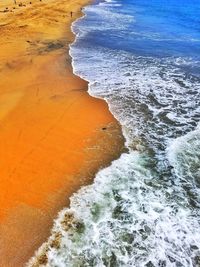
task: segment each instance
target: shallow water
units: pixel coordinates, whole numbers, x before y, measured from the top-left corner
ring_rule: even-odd
[[[199,27],[200,5],[198,1],[156,0],[116,1],[97,2],[83,10],[86,16],[75,23],[73,29],[77,36],[76,42],[71,46],[74,71],[80,76],[89,81],[89,94],[106,99],[112,112],[121,124],[129,152],[124,154],[109,167],[99,172],[92,185],[83,188],[71,198],[71,208],[62,211],[54,227],[54,232],[60,232],[62,237],[60,249],[51,248],[48,254],[49,266],[124,266],[147,267],[170,266],[179,267],[200,266],[200,166],[200,129],[198,125],[200,117],[200,31]],[[73,214],[74,222],[68,231],[63,230],[63,219],[67,214]]]

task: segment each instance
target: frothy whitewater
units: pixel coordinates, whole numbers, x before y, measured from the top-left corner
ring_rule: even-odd
[[[180,28],[175,35],[161,32],[155,32],[149,28],[141,29],[137,24],[137,17],[144,15],[146,6],[140,6],[139,1],[135,1],[135,5],[129,0],[127,4],[132,6],[126,9],[122,1],[112,1],[97,3],[84,9],[86,16],[75,23],[72,28],[77,37],[76,41],[71,47],[74,71],[78,75],[89,81],[89,92],[92,96],[103,98],[108,102],[110,109],[121,124],[129,151],[97,174],[92,185],[84,187],[71,197],[71,203],[70,208],[62,210],[55,222],[49,244],[55,243],[55,238],[59,239],[59,245],[49,245],[47,254],[49,267],[78,267],[89,266],[101,267],[105,266],[116,267],[132,266],[137,267],[185,267],[200,266],[200,128],[198,124],[200,117],[200,85],[199,68],[200,60],[194,55],[186,52],[185,47],[198,45],[199,39],[185,29],[185,33],[182,37]],[[171,49],[171,41],[174,46],[184,47],[177,52]],[[166,49],[162,53],[162,44]],[[146,51],[144,43],[149,47]]]

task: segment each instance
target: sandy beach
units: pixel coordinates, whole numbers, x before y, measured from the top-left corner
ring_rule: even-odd
[[[72,42],[74,37],[70,29],[72,21],[81,16],[81,7],[87,4],[89,0],[77,0],[59,1],[51,0],[14,2],[7,0],[0,4],[0,154],[0,208],[0,267],[19,267],[24,265],[34,252],[48,237],[55,217],[58,211],[69,204],[69,197],[83,185],[89,183],[99,169],[107,165],[122,153],[124,141],[121,134],[121,129],[117,122],[109,111],[106,103],[102,100],[91,97],[87,92],[87,83],[72,74],[71,60],[68,54],[68,44]]]

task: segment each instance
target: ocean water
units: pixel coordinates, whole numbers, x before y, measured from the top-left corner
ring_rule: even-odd
[[[72,25],[77,38],[70,50],[75,73],[89,82],[89,94],[105,99],[108,103],[111,111],[121,124],[129,152],[124,154],[109,166],[97,174],[92,185],[84,187],[72,196],[70,208],[62,210],[54,225],[51,241],[55,240],[56,236],[60,238],[60,246],[49,246],[47,266],[58,267],[93,267],[130,267],[185,267],[200,266],[200,98],[200,0],[110,0],[106,1],[98,1],[84,9],[85,16]]]

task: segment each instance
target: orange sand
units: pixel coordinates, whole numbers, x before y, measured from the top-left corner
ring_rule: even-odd
[[[88,0],[33,0],[31,4],[27,1],[24,6],[13,5],[13,1],[5,0],[0,6],[0,144],[0,267],[21,267],[33,253],[48,237],[53,220],[60,209],[68,204],[69,196],[83,184],[88,183],[98,169],[106,165],[120,154],[123,148],[123,140],[119,126],[109,111],[107,105],[104,101],[90,97],[87,92],[87,83],[72,74],[70,59],[68,55],[68,43],[74,39],[70,29],[71,20],[69,11],[73,11],[73,20],[81,15],[80,10],[81,6],[87,4]],[[106,130],[101,129],[106,126]]]

